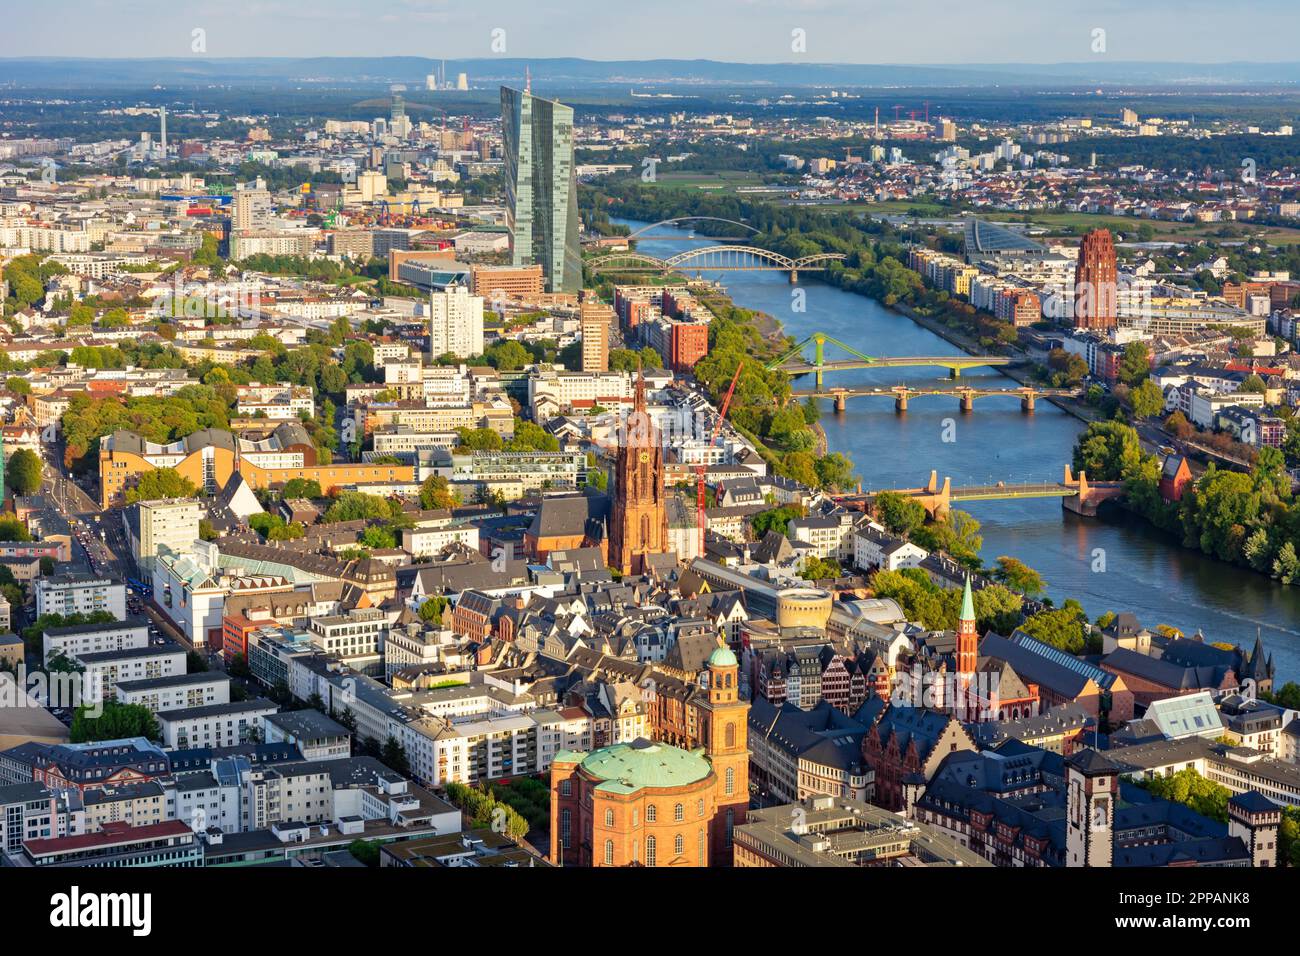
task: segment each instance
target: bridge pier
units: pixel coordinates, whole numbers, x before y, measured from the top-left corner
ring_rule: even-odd
[[[960,394],[960,408],[963,413],[968,413],[973,412],[973,406],[974,396],[973,392],[965,391]]]
[[[1035,393],[1029,391],[1021,398],[1021,410],[1028,414],[1035,412]]]
[[[896,395],[895,402],[895,409],[897,414],[903,414],[907,412],[908,408],[908,394],[905,392],[901,392]]]
[[[1096,503],[1079,495],[1070,495],[1061,498],[1063,509],[1084,517],[1096,517],[1098,509]]]
[[[836,413],[842,413],[846,412],[847,398],[846,394],[842,391],[835,393],[834,400],[834,408]]]
[[[790,284],[797,284],[798,280],[798,271],[793,269],[789,272],[789,280]]]
[[[949,377],[952,379],[956,379],[960,378],[961,368],[954,366],[949,368]]]

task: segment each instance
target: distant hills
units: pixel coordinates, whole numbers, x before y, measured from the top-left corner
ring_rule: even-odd
[[[1101,57],[1091,61],[1050,64],[885,65],[820,63],[753,64],[702,60],[620,60],[489,58],[445,60],[445,72],[450,79],[465,71],[474,87],[521,82],[527,67],[536,83],[554,87],[670,87],[674,88],[739,86],[775,90],[803,87],[874,88],[903,87],[994,87],[1079,88],[1101,86],[1150,87],[1300,87],[1300,63],[1230,63],[1118,62]],[[53,88],[166,86],[170,88],[218,85],[353,86],[402,83],[421,90],[426,75],[437,72],[444,60],[416,57],[220,58],[198,57],[158,59],[0,58],[0,85]]]

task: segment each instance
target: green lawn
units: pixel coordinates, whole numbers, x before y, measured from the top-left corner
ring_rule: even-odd
[[[738,187],[763,185],[763,180],[757,173],[744,171],[722,171],[714,172],[665,170],[662,164],[657,168],[655,180],[646,184],[660,188],[725,192],[733,191]]]

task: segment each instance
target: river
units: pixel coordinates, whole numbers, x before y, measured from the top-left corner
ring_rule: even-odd
[[[1119,509],[1105,509],[1099,518],[1083,518],[1063,510],[1058,498],[962,503],[982,524],[984,561],[991,564],[999,555],[1013,555],[1039,571],[1057,605],[1070,596],[1080,601],[1092,619],[1108,610],[1133,612],[1144,626],[1171,625],[1190,635],[1199,629],[1208,640],[1252,645],[1258,632],[1277,663],[1277,680],[1300,679],[1300,590],[1201,555]],[[911,398],[907,414],[896,414],[891,398],[849,398],[846,413],[836,414],[831,403],[824,402],[822,420],[830,450],[849,454],[866,489],[918,487],[926,483],[931,469],[959,484],[1059,480],[1083,424],[1044,400],[1030,416],[1021,411],[1017,398],[976,399],[973,413],[962,414],[954,397]],[[796,340],[818,330],[871,355],[959,355],[956,347],[874,300],[826,285],[806,273],[795,287],[782,272],[716,272],[703,275],[722,284],[738,305],[772,314]],[[827,373],[826,383],[887,385],[947,381],[944,369],[902,368]],[[666,258],[707,240],[642,240],[639,250]],[[992,369],[963,371],[962,381],[1011,387],[1015,383]],[[689,236],[687,231],[659,225],[653,234]],[[827,343],[826,358],[850,357]],[[796,387],[812,387],[810,376],[798,380]]]

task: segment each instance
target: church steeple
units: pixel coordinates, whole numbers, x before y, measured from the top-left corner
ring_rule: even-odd
[[[639,367],[634,389],[634,404],[626,419],[623,438],[618,447],[614,479],[614,492],[609,525],[609,562],[624,574],[644,573],[645,555],[664,553],[670,550],[664,484],[663,449],[658,432],[647,410],[644,370]]]
[[[978,655],[978,635],[969,573],[965,579],[962,603],[956,638],[956,672],[958,689],[962,699],[966,699],[966,691],[973,685]]]

